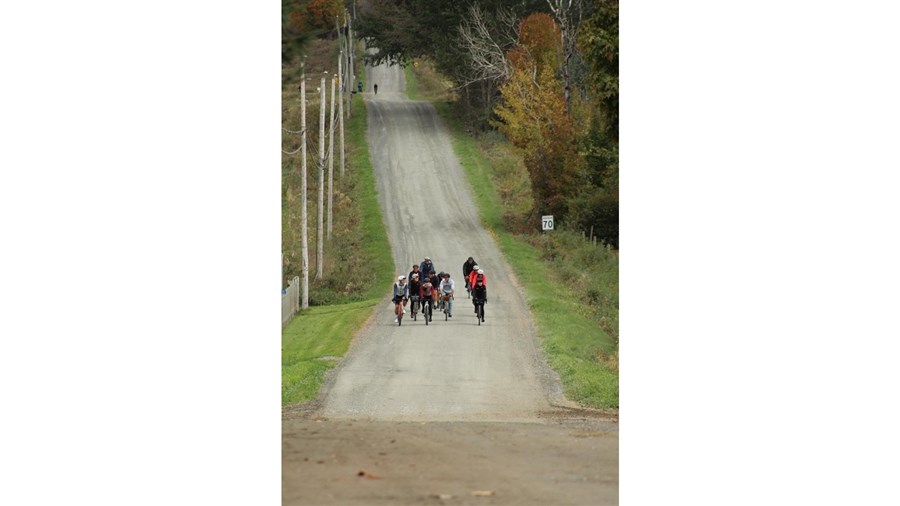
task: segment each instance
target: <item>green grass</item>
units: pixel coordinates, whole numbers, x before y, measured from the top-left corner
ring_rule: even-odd
[[[355,334],[372,314],[374,306],[383,299],[390,285],[394,270],[386,231],[377,197],[374,174],[369,157],[365,136],[366,130],[366,110],[361,100],[354,102],[353,116],[346,126],[346,142],[352,147],[348,152],[348,187],[352,195],[351,201],[361,221],[343,239],[349,243],[339,249],[366,261],[365,272],[357,272],[355,276],[365,278],[364,289],[336,298],[337,302],[301,310],[284,329],[282,335],[282,405],[291,405],[314,399],[324,380],[326,372],[338,362],[334,359],[344,356]]]
[[[282,405],[296,404],[315,398],[327,371],[338,363],[335,358],[344,356],[354,335],[370,316],[377,301],[373,300],[333,306],[311,307],[292,319],[282,333]]]

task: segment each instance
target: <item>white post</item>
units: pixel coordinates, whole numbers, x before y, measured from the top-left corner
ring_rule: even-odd
[[[343,99],[344,95],[342,95],[340,100],[338,100],[338,113],[340,152],[340,175],[342,179],[344,175],[345,161],[344,129],[343,106]],[[340,76],[339,87],[343,93],[349,96],[352,90],[347,87],[352,85],[352,83],[348,83],[342,71],[342,66],[343,52],[340,54],[338,64],[338,76]]]
[[[309,263],[308,240],[308,210],[307,193],[308,189],[307,180],[307,147],[306,114],[306,80],[304,71],[301,78],[301,125],[302,139],[301,143],[302,161],[302,173],[301,180],[302,194],[301,203],[302,209],[301,213],[302,259],[302,300],[301,304],[303,309],[309,308]]]
[[[326,94],[325,88],[326,80],[325,76],[321,77],[320,94],[320,119],[319,152],[318,166],[319,170],[318,189],[317,241],[317,262],[316,279],[322,279],[323,275],[323,252],[324,184],[325,156],[325,122]]]
[[[336,75],[331,80],[331,97],[329,127],[329,144],[328,167],[328,192],[327,215],[327,240],[331,240],[333,225],[333,188],[334,156],[335,110],[335,99]]]

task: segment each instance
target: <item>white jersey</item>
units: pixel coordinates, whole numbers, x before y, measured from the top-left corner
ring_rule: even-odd
[[[449,293],[455,291],[455,283],[452,278],[448,278],[440,281],[440,291],[443,293]]]

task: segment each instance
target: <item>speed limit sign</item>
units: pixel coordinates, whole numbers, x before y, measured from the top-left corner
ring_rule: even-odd
[[[553,215],[546,215],[542,217],[542,230],[546,231],[547,230],[554,230],[554,222]]]

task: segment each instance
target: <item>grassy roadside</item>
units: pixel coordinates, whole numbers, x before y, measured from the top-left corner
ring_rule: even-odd
[[[352,338],[372,314],[374,306],[385,296],[393,275],[393,267],[389,245],[375,186],[375,181],[366,143],[366,112],[362,101],[354,102],[353,116],[346,125],[346,141],[351,147],[348,151],[348,177],[353,179],[353,184],[348,185],[348,197],[357,207],[360,221],[348,235],[354,255],[368,260],[366,271],[369,276],[365,290],[343,298],[344,302],[354,298],[363,300],[311,307],[298,313],[282,331],[282,406],[304,402],[315,398],[328,370],[347,352]]]
[[[524,288],[526,300],[533,314],[539,335],[550,364],[560,375],[567,397],[584,405],[597,408],[618,408],[618,254],[602,246],[592,246],[570,231],[556,230],[553,237],[510,233],[508,225],[523,214],[522,201],[529,189],[515,184],[527,178],[518,170],[517,152],[496,135],[478,139],[468,135],[453,113],[451,104],[444,99],[444,91],[434,85],[437,81],[424,64],[417,72],[407,66],[407,89],[414,92],[410,97],[431,101],[447,125],[453,138],[454,149],[467,175],[484,224],[489,230]]]

